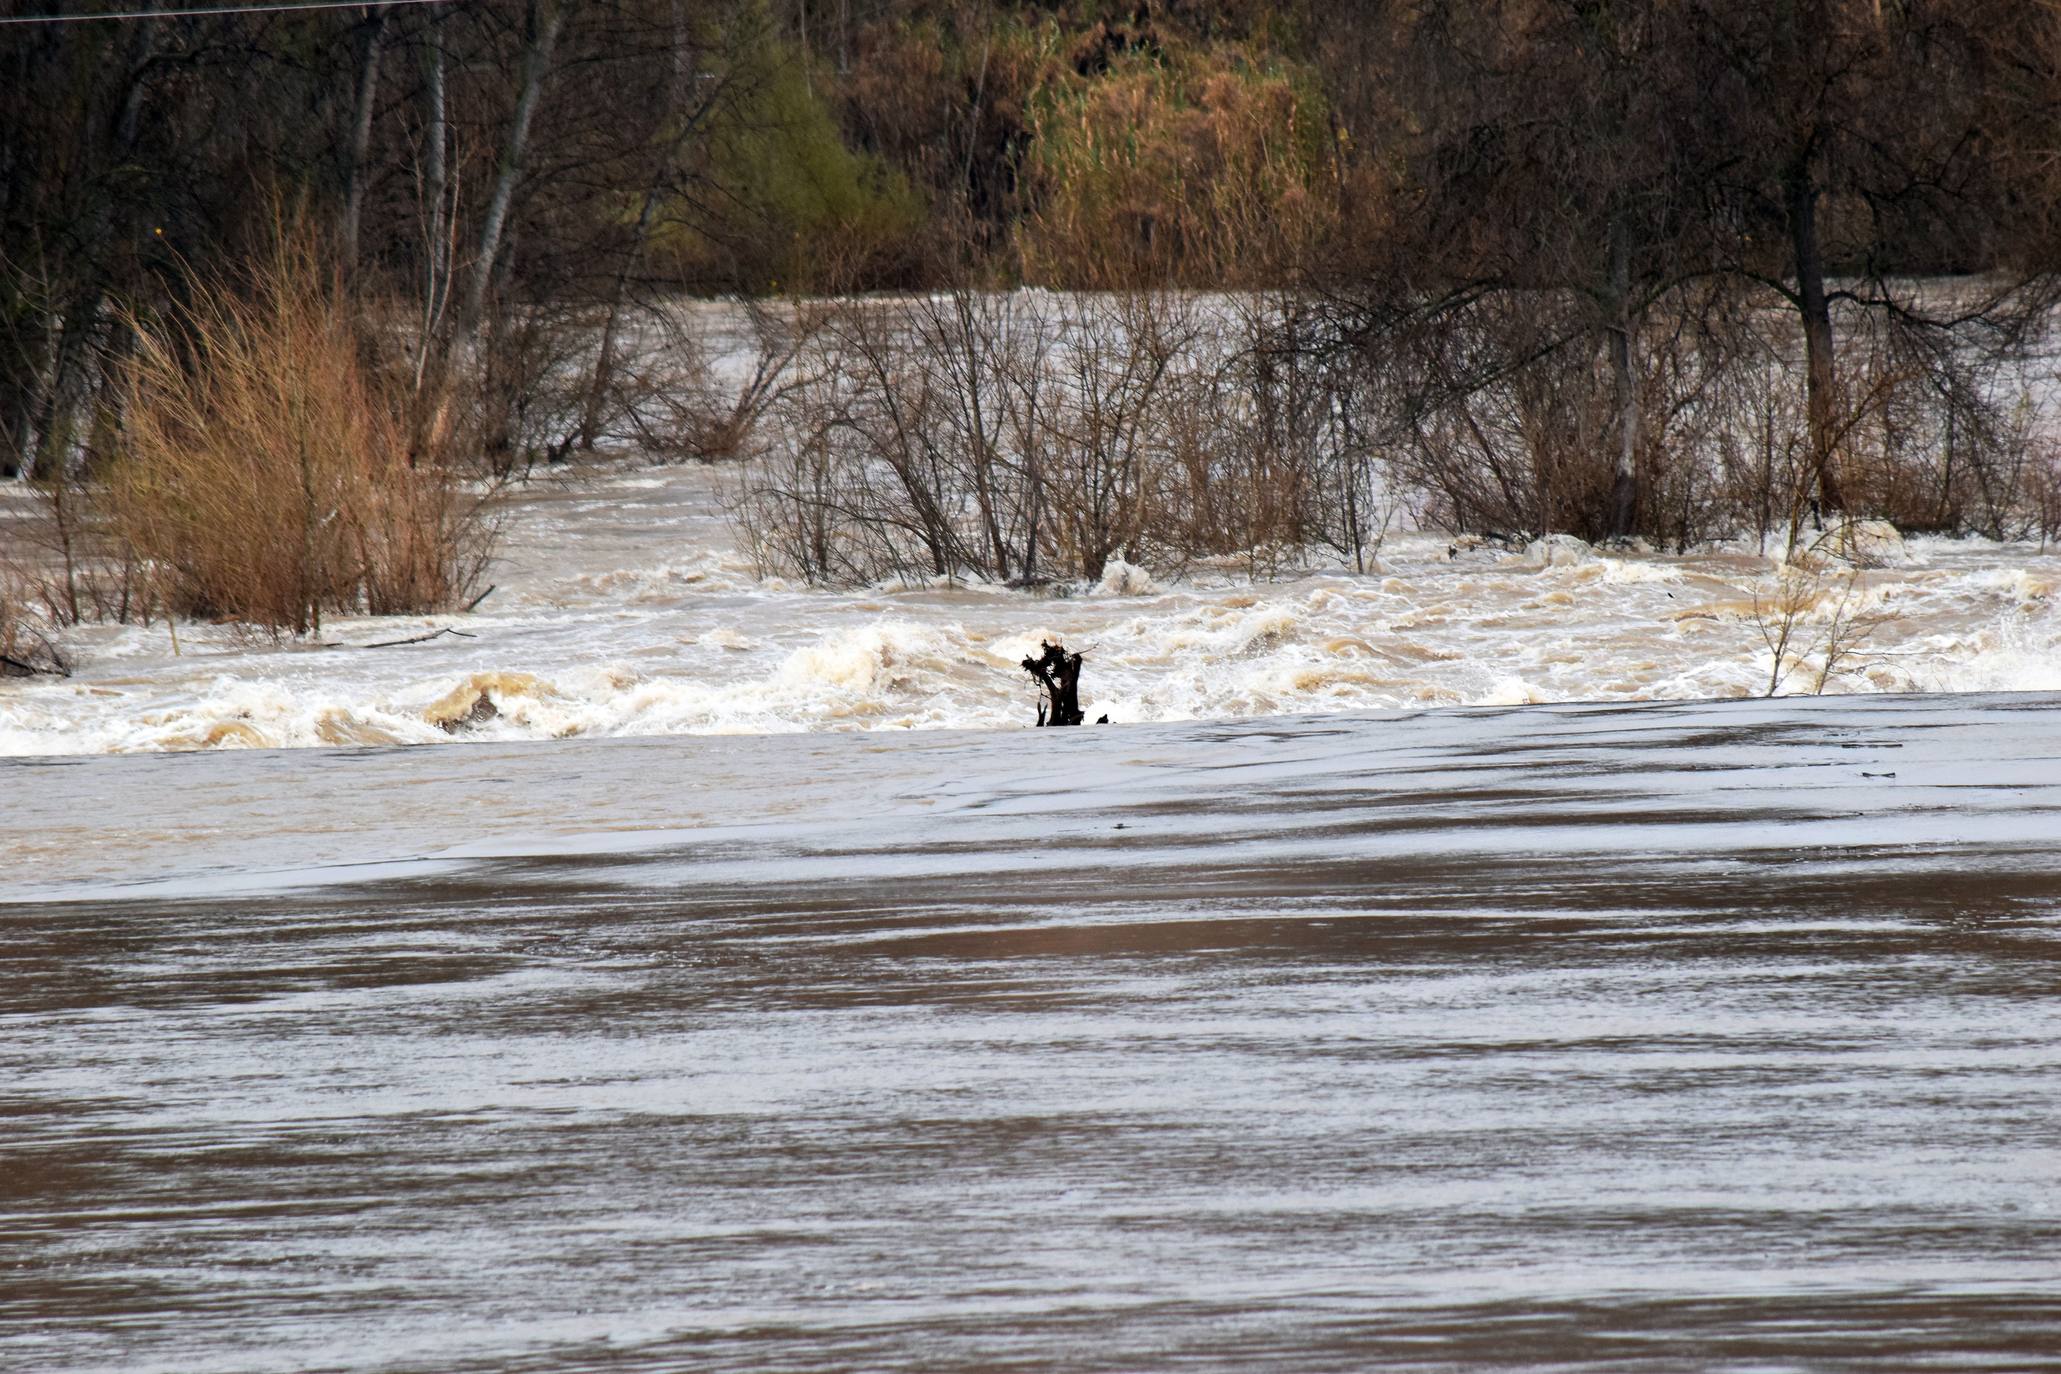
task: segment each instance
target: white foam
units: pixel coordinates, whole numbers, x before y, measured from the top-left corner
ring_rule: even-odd
[[[1541,567],[1554,567],[1571,566],[1588,562],[1596,557],[1595,550],[1585,541],[1569,534],[1552,534],[1530,541],[1525,551],[1525,558]]]
[[[1929,690],[1963,692],[2061,690],[2061,617],[2049,612],[2034,618],[2007,618],[1974,635],[1935,646],[1933,663],[1916,672],[1922,686]]]
[[[1117,557],[1113,557],[1106,561],[1101,577],[1094,589],[1095,594],[1103,596],[1148,596],[1158,589],[1148,570]]]
[[[757,578],[723,518],[718,473],[696,468],[632,473],[569,492],[543,488],[518,500],[493,596],[476,616],[347,620],[324,625],[327,642],[372,645],[451,625],[473,635],[372,650],[267,644],[214,627],[183,627],[177,658],[165,627],[87,627],[67,637],[81,667],[72,682],[0,682],[0,754],[543,739],[565,737],[1029,725],[1036,709],[1020,661],[1049,639],[1086,654],[1082,701],[1091,716],[1140,721],[1468,703],[1695,698],[1762,693],[1770,675],[1759,611],[1775,572],[1750,542],[1687,557],[1615,552],[1551,566],[1479,553],[1449,561],[1445,537],[1405,530],[1384,543],[1381,574],[1356,575],[1333,564],[1277,581],[1253,581],[1230,563],[1169,579],[1115,559],[1084,597],[921,579],[846,593]],[[1884,620],[1826,685],[1832,691],[2039,689],[2061,687],[2061,634],[2055,618],[2061,556],[2026,546],[1928,538],[1910,541],[1906,565],[1858,570],[1845,612]],[[1817,654],[1832,612],[1822,603],[1798,617],[1805,660]],[[1790,676],[1784,690],[1809,690],[1809,667]]]

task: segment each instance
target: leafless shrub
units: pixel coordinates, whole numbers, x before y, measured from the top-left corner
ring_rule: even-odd
[[[1360,417],[1363,381],[1344,352],[1315,348],[1316,318],[1287,297],[1226,310],[1224,304],[1161,291],[1061,297],[957,290],[903,303],[851,302],[798,354],[771,410],[771,442],[739,491],[736,520],[767,567],[817,580],[864,581],[886,576],[958,576],[1024,583],[1052,574],[1095,578],[1113,558],[1174,568],[1197,556],[1240,557],[1254,574],[1274,572],[1312,546],[1328,546],[1366,568],[1384,522],[1372,444]]]
[[[771,399],[772,442],[748,481],[737,510],[748,539],[770,565],[820,581],[867,581],[886,576],[976,575],[996,581],[1038,577],[1047,511],[1046,412],[1051,324],[1034,300],[1013,301],[960,290],[910,303],[849,302],[796,354],[792,377]]]
[[[1815,545],[1780,563],[1769,588],[1754,594],[1755,625],[1769,653],[1769,679],[1762,696],[1773,697],[1799,669],[1808,674],[1808,692],[1822,694],[1835,675],[1852,669],[1878,633],[1901,618],[1896,611],[1882,607],[1869,597],[1857,569],[1840,567],[1825,551],[1841,535],[1849,546],[1856,542],[1855,530],[1849,524],[1838,526]]]
[[[1954,339],[1896,330],[1882,332],[1866,362],[1878,381],[1879,403],[1859,439],[1858,484],[1866,509],[1908,530],[1967,531],[2002,540],[2026,537],[2037,528],[2038,438],[2050,421],[2036,401],[2028,378]]]
[[[1328,333],[1321,316],[1292,292],[1237,297],[1220,308],[1229,313],[1231,336],[1217,347],[1225,356],[1212,368],[1195,369],[1187,381],[1196,398],[1175,408],[1171,421],[1185,441],[1179,445],[1182,504],[1191,524],[1183,536],[1189,549],[1241,554],[1254,575],[1275,573],[1313,548],[1328,548],[1365,572],[1378,547],[1386,520],[1371,429],[1372,401],[1365,374]]]
[[[1504,294],[1473,304],[1410,336],[1381,360],[1398,438],[1389,451],[1389,469],[1396,486],[1425,494],[1430,519],[1455,531],[1506,535],[1563,531],[1598,538],[1609,496],[1610,470],[1601,458],[1613,404],[1599,349],[1559,345],[1568,304],[1551,293]]]
[[[658,462],[723,461],[753,457],[763,449],[766,416],[802,375],[797,365],[803,352],[839,311],[835,302],[742,299],[713,306],[703,302],[670,302],[653,307],[640,316],[634,335],[624,341],[616,368],[618,435]]]
[[[1836,382],[1812,396],[1793,319],[1780,301],[1680,288],[1646,306],[1629,347],[1637,365],[1628,390],[1613,387],[1609,331],[1598,332],[1571,292],[1503,292],[1449,306],[1418,327],[1393,329],[1376,361],[1381,394],[1361,408],[1371,429],[1394,432],[1385,447],[1393,485],[1421,495],[1430,521],[1459,531],[1495,534],[1570,532],[1593,540],[1618,523],[1612,460],[1630,454],[1636,531],[1677,548],[1750,530],[1792,553],[1843,518],[1886,518],[1902,529],[1974,531],[2002,539],[2027,537],[2041,527],[2042,437],[2052,428],[2018,356],[1966,332],[1858,312],[1843,323],[1846,342]]]
[[[110,533],[105,490],[76,470],[34,482],[35,503],[13,523],[11,548],[0,560],[0,575],[11,579],[18,600],[35,604],[44,623],[59,630],[88,622],[149,623],[166,613],[164,580],[155,566]]]
[[[1182,371],[1200,351],[1202,326],[1188,298],[1143,292],[1084,297],[1068,315],[1053,350],[1051,402],[1045,409],[1051,467],[1047,486],[1052,508],[1054,561],[1074,576],[1095,577],[1113,556],[1144,563],[1156,553],[1185,554],[1171,481],[1169,408],[1185,404],[1196,376]]]
[[[407,399],[397,384],[365,363],[355,319],[311,235],[288,225],[249,281],[202,283],[181,313],[167,325],[136,321],[139,348],[127,374],[121,451],[107,484],[109,530],[126,548],[162,571],[174,609],[187,615],[238,620],[301,634],[316,629],[325,610],[393,613],[441,608],[459,599],[483,567],[492,534],[478,503],[446,467],[413,454]]]
[[[595,328],[576,312],[532,307],[503,307],[488,321],[469,359],[470,370],[449,379],[458,420],[441,445],[438,461],[476,463],[489,479],[500,482],[527,477],[538,464],[562,463],[580,442],[590,417],[599,425],[615,420],[622,403],[619,386],[596,386],[587,369]]]
[[[767,352],[731,413],[746,431],[763,399],[763,508],[746,516],[773,566],[815,579],[974,575],[997,580],[1095,576],[1111,557],[1175,568],[1197,557],[1271,576],[1326,549],[1366,569],[1394,494],[1405,495],[1431,524],[1497,537],[1568,531],[1592,540],[1628,528],[1678,550],[1750,532],[1789,557],[1844,520],[1883,517],[1906,529],[1969,529],[2006,539],[2056,530],[2050,417],[2029,400],[2025,381],[1958,343],[1855,330],[1836,385],[1811,399],[1790,317],[1777,307],[1683,288],[1638,315],[1630,387],[1613,339],[1564,294],[1501,292],[1371,349],[1340,314],[1287,291],[1213,299],[1150,291],[1060,297],[956,291],[910,301],[845,301],[791,351]],[[774,537],[778,509],[791,535]]]
[[[2051,441],[2034,441],[2027,463],[2025,502],[2034,529],[2039,538],[2042,552],[2052,543],[2061,538],[2061,456]]]
[[[858,400],[853,371],[842,347],[832,339],[813,342],[796,360],[798,375],[769,416],[772,431],[765,458],[749,467],[731,501],[732,518],[763,573],[796,574],[812,582],[861,583],[884,575],[902,562],[896,529],[867,519],[874,501],[861,452],[851,437],[851,417]]]

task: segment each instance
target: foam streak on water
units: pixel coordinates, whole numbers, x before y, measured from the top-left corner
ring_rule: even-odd
[[[329,646],[252,644],[221,628],[189,627],[176,658],[165,628],[86,627],[72,637],[81,670],[69,683],[0,684],[0,754],[88,753],[710,733],[1016,726],[1033,720],[1029,683],[1015,665],[1048,636],[1089,653],[1084,693],[1091,713],[1129,722],[1463,704],[1730,697],[1765,691],[1770,656],[1754,611],[1770,589],[1770,563],[1749,547],[1685,558],[1639,555],[1572,561],[1479,547],[1449,558],[1446,538],[1405,532],[1389,539],[1378,574],[1319,573],[1257,582],[1235,565],[1109,576],[1060,598],[990,588],[895,586],[848,594],[758,578],[722,519],[718,474],[696,470],[617,472],[565,489],[541,485],[518,500],[491,595],[474,617],[342,621],[325,628]],[[1829,678],[1830,692],[2061,689],[2061,558],[2030,547],[1915,539],[1896,564],[1864,571],[1852,607],[1886,620]],[[372,650],[350,647],[419,635],[449,625],[476,636]],[[1808,651],[1823,638],[1830,604],[1808,612],[1795,641]],[[1787,692],[1811,688],[1816,666],[1807,662],[1784,681]],[[489,720],[471,723],[483,696],[497,713]]]
[[[2032,1368],[2061,1348],[2061,697],[1864,697],[1767,702],[1498,709],[1041,732],[516,742],[470,749],[254,752],[0,764],[27,804],[18,825],[102,851],[40,897],[0,900],[0,1367],[42,1370],[835,1370]],[[236,848],[241,821],[307,806],[333,825],[291,853]],[[161,816],[167,837],[127,835],[136,815]]]

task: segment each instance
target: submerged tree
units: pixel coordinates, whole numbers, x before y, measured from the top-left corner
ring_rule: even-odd
[[[1021,665],[1040,686],[1041,695],[1036,724],[1040,726],[1076,726],[1085,723],[1085,714],[1078,703],[1078,690],[1083,654],[1066,652],[1063,646],[1041,641],[1041,653],[1037,658],[1026,657]]]
[[[1885,453],[1900,441],[1883,433],[1888,399],[1936,430],[1958,414],[1963,445],[2002,437],[2007,427],[1994,402],[1996,366],[2020,351],[2052,299],[2055,189],[2049,154],[2061,129],[2061,51],[2053,9],[1994,0],[1485,0],[1374,7],[1390,72],[1394,220],[1377,222],[1344,265],[1317,274],[1338,307],[1339,337],[1388,375],[1392,445],[1419,477],[1445,478],[1452,518],[1480,528],[1562,528],[1588,535],[1659,531],[1663,512],[1650,502],[1672,423],[1703,429],[1722,394],[1774,361],[1799,377],[1807,440],[1805,504],[1836,510],[1856,505],[1840,460],[1863,444]],[[1881,479],[1859,501],[1880,504]]]
[[[1860,403],[1843,383],[1840,331],[1884,328],[1933,340],[1918,349],[1944,366],[1968,351],[2018,343],[2052,299],[2054,182],[2046,168],[2056,130],[2061,19],[2051,7],[1996,0],[1760,0],[1742,4],[1697,0],[1683,6],[1678,45],[1702,83],[1699,118],[1690,128],[1711,171],[1702,220],[1725,235],[1709,266],[1771,292],[1788,306],[1803,342],[1811,462],[1818,498],[1830,510],[1850,505],[1837,467],[1845,418]],[[1952,285],[1922,284],[1919,277],[1950,278]]]

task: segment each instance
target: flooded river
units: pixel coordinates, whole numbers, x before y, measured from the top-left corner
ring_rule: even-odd
[[[1882,541],[1866,568],[1831,567],[1804,600],[1779,673],[1772,662],[1779,545],[1746,538],[1680,555],[1549,544],[1515,550],[1411,528],[1388,535],[1376,570],[1361,574],[1325,562],[1259,579],[1240,561],[1170,570],[1111,565],[1103,578],[1026,592],[991,585],[894,583],[837,591],[760,575],[724,514],[728,469],[608,466],[571,481],[540,481],[511,500],[491,593],[473,615],[331,619],[315,640],[273,642],[231,626],[82,625],[63,639],[77,670],[68,681],[0,682],[0,756],[718,734],[1024,727],[1035,718],[1030,683],[1017,665],[1050,638],[1088,655],[1084,703],[1118,723],[1568,701],[1698,700],[1782,693],[2061,691],[2061,548],[1934,537]],[[7,507],[25,500],[0,484],[0,554]]]
[[[0,886],[0,1368],[28,1370],[990,1370],[2026,1368],[2061,1358],[2061,696],[2025,694],[1494,708],[1003,732],[506,741],[417,750],[306,750],[0,760],[14,844]]]

